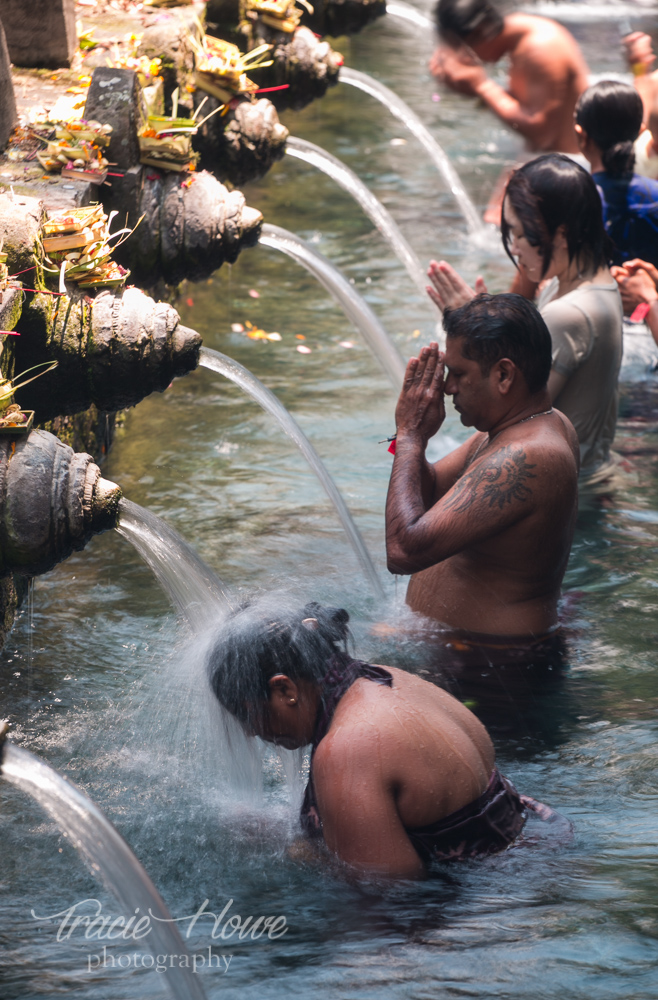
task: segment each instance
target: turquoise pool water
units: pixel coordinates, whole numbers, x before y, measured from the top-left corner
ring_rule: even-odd
[[[207,910],[230,915],[284,915],[288,932],[274,939],[212,938],[213,920],[200,917],[187,940],[209,998],[321,998],[328,1000],[471,998],[655,1000],[657,985],[657,833],[658,384],[639,367],[624,388],[617,446],[624,459],[624,481],[614,502],[581,516],[564,589],[571,662],[564,680],[532,694],[495,737],[500,765],[521,790],[550,803],[573,822],[576,836],[566,847],[547,839],[491,859],[445,868],[421,885],[355,884],[287,858],[300,786],[295,760],[267,754],[264,769],[217,734],[199,681],[200,643],[180,626],[147,568],[118,534],[99,536],[82,552],[37,581],[0,659],[4,712],[14,722],[14,737],[80,784],[108,814],[149,872],[176,919],[192,915],[207,898]],[[301,457],[257,406],[213,373],[201,369],[130,411],[103,471],[130,499],[165,517],[236,592],[282,588],[350,609],[359,654],[417,668],[425,655],[419,644],[377,639],[372,625],[402,618],[404,587],[385,573],[382,512],[391,459],[380,441],[393,431],[394,394],[354,330],[311,276],[283,256],[259,246],[203,284],[187,284],[178,303],[183,322],[198,329],[207,344],[247,365],[290,409],[333,473],[376,560],[388,598],[375,603],[329,503]],[[0,783],[2,1000],[70,995],[83,1000],[165,996],[164,976],[132,959],[144,950],[130,943],[85,940],[82,928],[57,941],[58,919],[40,920],[73,906],[117,914],[116,904],[87,871],[64,836],[16,789]],[[354,169],[384,202],[421,260],[443,255],[471,278],[482,272],[495,291],[508,284],[512,266],[498,250],[475,249],[434,168],[384,108],[350,88],[339,86],[303,112],[283,116],[292,133],[324,146]],[[433,335],[436,316],[364,216],[330,180],[289,157],[244,193],[268,220],[308,239],[352,279],[406,355]],[[483,209],[499,169],[515,155],[516,139],[472,103],[438,92],[425,69],[433,41],[385,18],[358,36],[336,42],[348,65],[376,76],[406,99],[449,153],[476,204]],[[571,24],[595,72],[622,71],[617,22],[596,8],[589,19]],[[248,323],[282,335],[279,342],[254,341],[231,327]],[[450,414],[437,449],[463,439],[464,429]]]

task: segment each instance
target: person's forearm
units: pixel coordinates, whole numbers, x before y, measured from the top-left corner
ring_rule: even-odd
[[[547,122],[545,113],[527,114],[520,103],[502,87],[488,77],[476,88],[476,95],[506,124],[532,142],[536,142],[545,138]]]
[[[425,458],[425,444],[421,435],[402,431],[397,433],[396,450],[386,504],[386,541],[388,570],[393,573],[404,574],[416,571],[413,555],[409,550],[408,532],[432,504],[433,497],[429,496],[430,470]],[[434,486],[432,477],[432,494]]]

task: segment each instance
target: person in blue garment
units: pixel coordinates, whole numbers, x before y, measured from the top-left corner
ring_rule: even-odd
[[[578,100],[575,113],[575,125],[581,151],[590,164],[592,175],[601,196],[605,229],[614,244],[611,263],[620,266],[631,259],[641,259],[658,267],[658,181],[634,173],[635,158],[634,145],[642,126],[643,108],[641,97],[632,85],[614,80],[603,80],[587,89]]]

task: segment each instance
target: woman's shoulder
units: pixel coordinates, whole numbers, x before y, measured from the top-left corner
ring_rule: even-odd
[[[617,283],[611,276],[609,281],[603,282],[586,282],[562,296],[554,298],[541,307],[542,315],[546,321],[547,316],[571,313],[575,315],[589,312],[593,308],[601,308],[621,314],[621,300]]]

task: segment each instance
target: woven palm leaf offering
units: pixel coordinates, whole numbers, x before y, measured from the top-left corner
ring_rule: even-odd
[[[246,74],[256,69],[272,65],[274,61],[266,59],[272,48],[271,44],[263,44],[247,53],[242,53],[237,46],[224,40],[206,35],[201,44],[191,37],[195,49],[196,57],[195,82],[198,87],[221,101],[227,104],[236,96],[254,94],[258,89],[258,85],[249,79]]]
[[[195,123],[192,119],[157,116],[149,116],[146,125],[139,133],[140,163],[168,171],[177,171],[194,170],[199,155],[192,150],[191,141],[197,130]]]
[[[295,5],[297,1],[308,13],[313,14],[314,10],[313,6],[305,0],[246,0],[244,7],[246,23],[257,18],[264,24],[273,29],[291,34],[295,31],[299,24],[303,11]]]
[[[192,148],[192,138],[206,121],[215,114],[222,111],[222,107],[217,108],[204,118],[197,120],[207,98],[197,107],[192,118],[177,117],[179,88],[172,93],[172,116],[148,115],[147,124],[139,131],[140,160],[142,164],[168,171],[194,171],[199,156]]]
[[[127,238],[133,230],[125,228],[110,234],[110,225],[117,212],[112,212],[109,219],[100,204],[74,209],[68,209],[50,213],[42,228],[41,241],[44,256],[43,269],[46,275],[59,278],[59,291],[66,293],[65,282],[70,281],[85,290],[121,287],[131,273],[112,260],[113,247],[110,243],[120,236]]]
[[[28,434],[31,429],[34,417],[34,410],[23,411],[13,398],[14,392],[57,366],[58,361],[48,361],[36,365],[12,379],[8,379],[0,376],[0,435]],[[43,368],[30,378],[26,379],[25,375]]]
[[[55,137],[47,142],[46,149],[37,153],[37,157],[42,166],[49,172],[60,172],[66,177],[101,184],[106,180],[109,163],[103,155],[103,149],[109,145],[112,126],[94,121],[81,120],[55,123]]]

